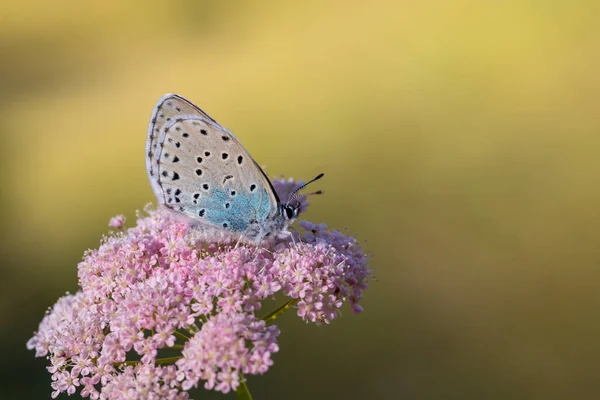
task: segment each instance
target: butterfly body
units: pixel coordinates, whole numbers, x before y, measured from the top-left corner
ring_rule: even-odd
[[[160,204],[187,218],[202,240],[223,242],[234,240],[249,243],[258,243],[288,234],[287,227],[298,215],[298,206],[281,203],[268,178],[235,136],[200,109],[182,97],[174,94],[169,94],[162,97],[155,107],[149,126],[146,148],[147,171],[154,192]]]

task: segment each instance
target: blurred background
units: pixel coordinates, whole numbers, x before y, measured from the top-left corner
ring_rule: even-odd
[[[402,399],[597,399],[600,395],[600,158],[600,50],[599,3],[595,1],[355,1],[251,2],[163,1],[49,2],[38,0],[0,4],[0,163],[3,182],[0,201],[0,332],[4,360],[0,368],[1,399],[44,399],[51,395],[47,361],[24,348],[48,307],[67,291],[77,291],[76,267],[86,249],[97,247],[111,217],[124,212],[133,225],[135,212],[154,199],[145,171],[144,150],[147,122],[157,100],[168,91],[186,96],[235,133],[271,176],[287,175],[303,180],[323,171],[327,176],[317,184],[327,195],[314,198],[306,219],[350,230],[372,254],[371,264],[378,279],[365,294],[363,315],[354,315],[346,308],[343,317],[328,327],[305,325],[291,313],[281,319],[283,333],[274,367],[264,376],[249,379],[255,399],[397,398]],[[226,398],[198,390],[193,398]]]

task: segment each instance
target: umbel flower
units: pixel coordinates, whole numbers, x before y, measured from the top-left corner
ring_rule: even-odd
[[[244,377],[265,373],[273,364],[273,354],[279,351],[277,340],[280,331],[273,321],[286,310],[295,309],[297,316],[307,323],[327,324],[338,317],[343,303],[347,302],[355,313],[363,311],[359,303],[370,273],[366,257],[354,238],[345,235],[336,230],[328,231],[325,225],[301,221],[302,232],[294,232],[294,237],[261,246],[192,243],[187,234],[189,226],[166,211],[156,210],[139,217],[135,227],[124,230],[122,216],[115,217],[109,225],[119,230],[104,239],[99,249],[87,251],[78,268],[80,291],[60,298],[44,317],[27,347],[48,358],[53,398],[64,392],[94,399],[189,399],[188,390],[200,386],[225,393],[236,390],[239,398],[251,398]],[[298,185],[293,180],[276,180],[273,187],[283,195]],[[276,299],[281,305],[274,310],[262,311],[263,302]],[[302,211],[308,204],[302,196]]]

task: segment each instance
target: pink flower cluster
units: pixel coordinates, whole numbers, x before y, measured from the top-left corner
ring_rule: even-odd
[[[150,211],[148,216],[138,218],[137,226],[105,238],[99,249],[88,251],[78,267],[81,290],[61,298],[42,320],[38,330],[26,345],[40,356],[47,356],[50,361],[49,371],[52,375],[53,398],[64,392],[70,395],[80,389],[81,396],[96,399],[188,399],[188,390],[202,382],[204,387],[226,393],[237,388],[245,375],[262,374],[273,364],[272,355],[278,351],[277,338],[279,331],[267,313],[258,314],[264,300],[284,296],[288,306],[297,306],[297,315],[306,322],[329,323],[337,317],[343,302],[348,302],[354,312],[363,311],[359,304],[370,273],[366,257],[354,239],[336,231],[327,231],[325,225],[299,222],[305,232],[262,248],[246,245],[234,247],[214,244],[193,245],[186,236],[188,225],[163,211]],[[291,192],[296,182],[279,180],[273,183],[279,193]],[[303,209],[307,206],[306,198],[301,198]]]
[[[279,331],[275,325],[267,326],[265,321],[259,320],[251,314],[239,313],[228,314],[220,313],[208,320],[203,326],[202,330],[187,342],[182,352],[183,357],[176,362],[183,391],[198,385],[199,380],[204,380],[206,389],[214,389],[227,393],[231,388],[235,388],[239,385],[240,371],[244,374],[263,374],[272,365],[271,354],[279,350],[276,341]]]

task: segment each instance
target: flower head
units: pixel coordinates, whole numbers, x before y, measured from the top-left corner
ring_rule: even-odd
[[[245,375],[264,374],[273,363],[272,355],[278,351],[277,338],[280,330],[272,324],[275,315],[261,312],[264,300],[278,296],[287,298],[287,306],[297,305],[297,314],[303,321],[327,324],[337,318],[343,303],[348,302],[354,311],[361,312],[359,304],[370,273],[366,258],[355,240],[337,231],[327,231],[325,225],[301,222],[304,233],[293,238],[273,243],[268,250],[250,245],[231,246],[208,244],[200,247],[187,239],[188,225],[163,211],[150,211],[148,216],[138,218],[137,226],[106,238],[99,249],[88,251],[78,268],[80,291],[62,297],[46,315],[26,347],[36,350],[36,356],[49,356],[54,397],[63,392],[72,394],[79,390],[82,396],[94,399],[149,398],[186,399],[188,390],[201,384],[206,388],[226,393],[236,389]],[[291,192],[297,185],[292,181],[275,181],[274,186],[282,193]],[[165,350],[179,355],[165,357]]]

